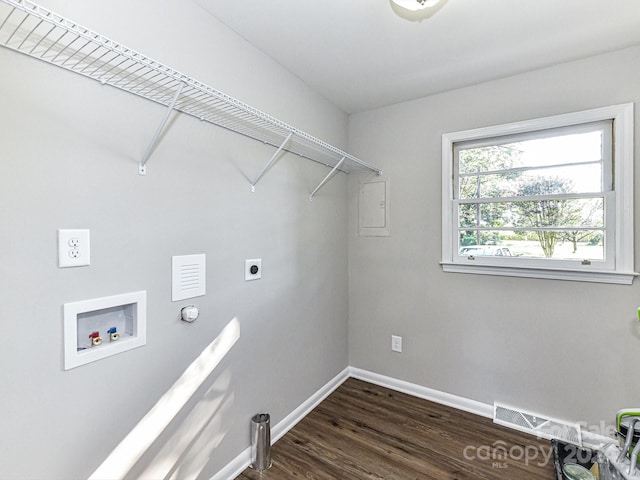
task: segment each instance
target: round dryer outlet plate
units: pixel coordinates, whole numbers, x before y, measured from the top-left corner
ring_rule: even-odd
[[[245,281],[256,280],[261,278],[262,270],[261,259],[249,259],[245,261]]]

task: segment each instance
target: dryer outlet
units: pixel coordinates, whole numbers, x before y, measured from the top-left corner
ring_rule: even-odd
[[[245,281],[248,281],[260,279],[262,274],[262,263],[261,259],[249,259],[245,261]]]

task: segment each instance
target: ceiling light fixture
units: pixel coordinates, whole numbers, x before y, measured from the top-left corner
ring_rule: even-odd
[[[414,11],[418,11],[433,7],[438,4],[442,0],[392,0],[396,5],[407,10]]]

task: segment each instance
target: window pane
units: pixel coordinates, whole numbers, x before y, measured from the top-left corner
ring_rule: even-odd
[[[464,149],[459,150],[459,168],[460,174],[502,170],[520,167],[524,165],[521,160],[523,152],[519,147],[519,143],[511,143],[513,144],[495,145]]]
[[[564,167],[534,170],[523,172],[519,178],[518,195],[558,194],[563,193],[586,193],[599,192],[603,191],[602,170],[602,164],[595,164],[579,165]]]
[[[604,230],[596,229],[592,230],[562,231],[497,231],[461,230],[459,234],[459,255],[466,256],[499,256],[513,258],[551,259],[558,260],[604,260],[605,256],[604,244],[605,237]]]
[[[549,133],[550,136],[543,138],[536,138],[498,145],[493,145],[469,148],[461,148],[459,152],[459,170],[460,174],[494,171],[523,167],[531,167],[536,168],[569,164],[602,161],[603,151],[603,132],[599,129],[591,132],[568,134]]]
[[[529,166],[543,166],[560,165],[570,163],[602,161],[602,144],[603,140],[601,131],[597,130],[592,132],[562,135],[524,141],[518,144],[521,151],[523,163]]]
[[[482,203],[474,204],[460,204],[459,209],[459,227],[507,228],[554,227],[564,228],[577,227],[602,227],[604,223],[604,198],[588,198],[586,199],[554,199],[530,201]]]
[[[466,176],[460,178],[460,189],[459,198],[463,199],[482,198],[495,198],[511,196],[515,196],[518,194],[519,180],[523,173],[514,173],[494,174],[475,176]]]
[[[473,228],[478,227],[490,228],[515,226],[517,220],[514,216],[514,205],[510,203],[489,203],[485,204],[461,204],[459,210],[459,227],[464,228],[469,227]]]
[[[482,198],[494,198],[529,195],[579,193],[588,193],[599,192],[603,191],[602,164],[594,164],[578,165],[495,174],[464,176],[460,177],[459,198],[463,199]]]

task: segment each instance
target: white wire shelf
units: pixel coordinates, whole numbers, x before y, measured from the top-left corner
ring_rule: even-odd
[[[166,106],[168,110],[140,165],[142,173],[151,150],[163,128],[169,113],[173,109],[278,148],[276,154],[254,182],[252,188],[271,165],[281,151],[287,151],[322,164],[333,169],[318,188],[337,170],[347,173],[355,171],[369,171],[381,174],[381,170],[329,144],[144,55],[27,0],[0,0],[0,45],[7,48],[84,76]]]

